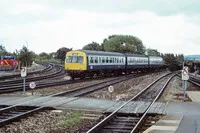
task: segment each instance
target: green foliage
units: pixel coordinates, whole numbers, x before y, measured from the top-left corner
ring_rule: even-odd
[[[20,59],[21,65],[22,66],[30,66],[33,60],[33,59],[36,55],[33,51],[29,51],[29,49],[25,46],[23,46],[21,50],[20,50],[18,54],[19,54],[18,57],[19,61]]]
[[[62,126],[70,126],[80,122],[82,120],[81,116],[83,115],[79,112],[75,112],[77,111],[73,112],[72,113],[70,116],[71,117],[66,119],[68,120],[61,121],[59,124]]]
[[[92,43],[86,45],[81,49],[86,50],[92,50],[101,51],[102,49],[102,47],[97,43],[96,42],[92,42]]]
[[[44,60],[49,60],[51,58],[48,53],[43,52],[39,54],[39,57]]]
[[[48,54],[48,53],[43,52],[38,55],[35,55],[37,56],[33,59],[36,61],[49,62],[55,63],[59,63],[61,62],[54,57],[56,57],[56,53],[54,52]]]
[[[152,56],[160,56],[160,52],[159,52],[155,49],[151,49],[149,48],[146,50],[147,54],[147,55]]]
[[[6,49],[3,45],[0,45],[0,56],[5,55],[9,54],[8,53]]]
[[[128,35],[112,35],[107,38],[109,39],[104,39],[103,43],[102,44],[102,49],[105,51],[117,52],[126,53],[143,54],[145,53],[145,48],[141,40],[138,38],[134,36]]]
[[[181,65],[184,60],[184,58],[183,54],[181,54],[175,55],[171,53],[166,53],[168,54],[161,54],[162,57],[166,65],[167,63],[167,65],[174,64]]]
[[[67,52],[72,50],[72,48],[70,49],[65,47],[61,47],[63,48],[58,49],[56,53],[56,58],[61,60],[61,63],[63,63],[65,59],[66,55]]]

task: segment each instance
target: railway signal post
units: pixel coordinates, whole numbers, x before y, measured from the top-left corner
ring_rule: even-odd
[[[25,94],[25,86],[26,88],[25,83],[25,78],[27,75],[27,68],[26,67],[22,67],[21,72],[21,76],[23,79],[23,94]]]
[[[182,72],[181,70],[182,74],[181,72],[182,82],[182,87],[184,98],[183,100],[185,101],[185,96],[186,96],[185,92],[186,94],[187,84],[187,80],[189,79],[188,68],[187,66],[184,66]]]

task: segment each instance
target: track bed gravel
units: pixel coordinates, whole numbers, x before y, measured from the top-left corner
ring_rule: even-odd
[[[28,95],[32,95],[32,91],[34,95],[49,95],[54,94],[60,92],[66,91],[74,89],[76,89],[91,85],[95,84],[105,81],[107,81],[115,78],[113,76],[112,78],[100,79],[93,79],[82,82],[82,81],[75,83],[63,85],[56,86],[43,88],[39,89],[38,90],[36,85],[36,89],[32,90],[28,90],[26,91]],[[15,95],[20,96],[18,95],[23,95],[23,94],[22,90],[21,92],[17,91],[19,92],[8,93],[2,94],[0,95]]]
[[[164,72],[158,72],[147,75],[134,78],[127,81],[126,81],[113,85],[114,89],[114,90],[111,94],[108,90],[108,88],[105,88],[101,90],[97,91],[86,96],[86,97],[102,99],[117,100],[127,100],[134,96],[140,91],[146,87],[152,82],[161,76],[169,72],[166,71]]]
[[[184,102],[183,99],[182,83],[182,82],[180,78],[181,77],[175,76],[170,82],[165,90],[159,100],[161,102]],[[187,82],[187,91],[199,91],[199,87],[198,87],[195,85],[189,82]],[[187,97],[186,96],[186,101],[188,102],[192,101]]]
[[[19,122],[15,122],[6,126],[7,127],[0,128],[0,132],[5,133],[55,133],[53,132],[62,133],[74,133],[91,126],[92,125],[98,121],[99,120],[85,119],[80,119],[80,120],[70,124],[62,124],[64,120],[65,121],[71,118],[73,110],[63,110],[63,112],[61,113],[54,113],[50,111],[40,112],[40,113],[30,117],[22,120]],[[114,85],[114,91],[113,93],[109,93],[107,88],[105,88],[96,92],[87,95],[87,97],[106,99],[119,100],[126,100],[138,93],[141,90],[147,86],[159,77],[169,72],[166,71],[164,72],[159,72],[143,76],[128,80],[118,84]],[[85,86],[100,82],[102,82],[102,80],[93,80],[91,81],[78,83],[69,85],[65,85],[54,87],[49,87],[44,89],[36,90],[35,89],[35,94],[36,92],[45,95],[68,90]],[[81,117],[82,115],[87,112],[83,111],[82,110],[81,115]],[[99,114],[100,113],[94,112],[92,113],[97,114],[95,113]],[[103,79],[106,80],[108,79]]]
[[[96,115],[96,114],[99,115],[99,113],[97,112],[84,112],[68,110],[63,110],[63,112],[57,112],[47,111],[38,113],[33,116],[29,117],[26,119],[22,119],[21,121],[17,122],[13,122],[13,123],[1,128],[0,129],[0,133],[75,133],[82,129],[82,130],[87,127],[88,127],[97,122],[97,120],[88,119],[84,119],[84,114],[87,113],[93,114]]]

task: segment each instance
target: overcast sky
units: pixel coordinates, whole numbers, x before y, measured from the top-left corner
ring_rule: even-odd
[[[100,1],[94,0],[0,0],[0,44],[4,45],[8,51],[12,52],[16,49],[21,49],[23,45],[28,46],[29,49],[37,53],[44,52],[48,53],[57,51],[60,47],[66,47],[76,49],[80,49],[85,45],[93,41],[100,43],[110,35],[115,34],[133,35],[141,39],[146,48],[152,48],[164,53],[182,53],[186,55],[191,54],[200,54],[200,2],[197,0],[98,0]]]

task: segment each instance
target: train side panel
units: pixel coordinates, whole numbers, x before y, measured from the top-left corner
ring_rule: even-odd
[[[125,54],[114,52],[95,51],[85,50],[75,50],[68,52],[66,55],[65,68],[71,77],[80,77],[84,78],[86,76],[92,77],[94,75],[107,75],[127,73],[138,72],[147,71],[149,70],[161,68],[163,65],[163,60],[161,57],[153,56],[138,55],[132,54]]]
[[[125,55],[120,53],[112,52],[96,51],[82,50],[78,50],[76,51],[71,51],[66,54],[65,68],[71,77],[80,77],[85,78],[83,77],[87,76],[91,77],[96,74],[97,75],[103,74],[104,75],[117,72],[122,73],[123,70],[125,70]],[[72,59],[74,55],[83,57],[83,63],[74,63],[73,59]],[[71,62],[70,60],[71,59]]]
[[[161,57],[155,56],[149,56],[149,67],[152,68],[158,68],[163,66],[163,59]]]
[[[148,57],[143,57],[131,56],[127,56],[127,67],[128,69],[132,68],[130,69],[134,68],[132,69],[137,68],[144,68],[148,67]]]
[[[103,55],[88,55],[88,65],[87,69],[90,71],[94,71],[101,70],[99,71],[108,70],[112,70],[125,69],[125,56],[119,56],[105,55],[101,56]]]

